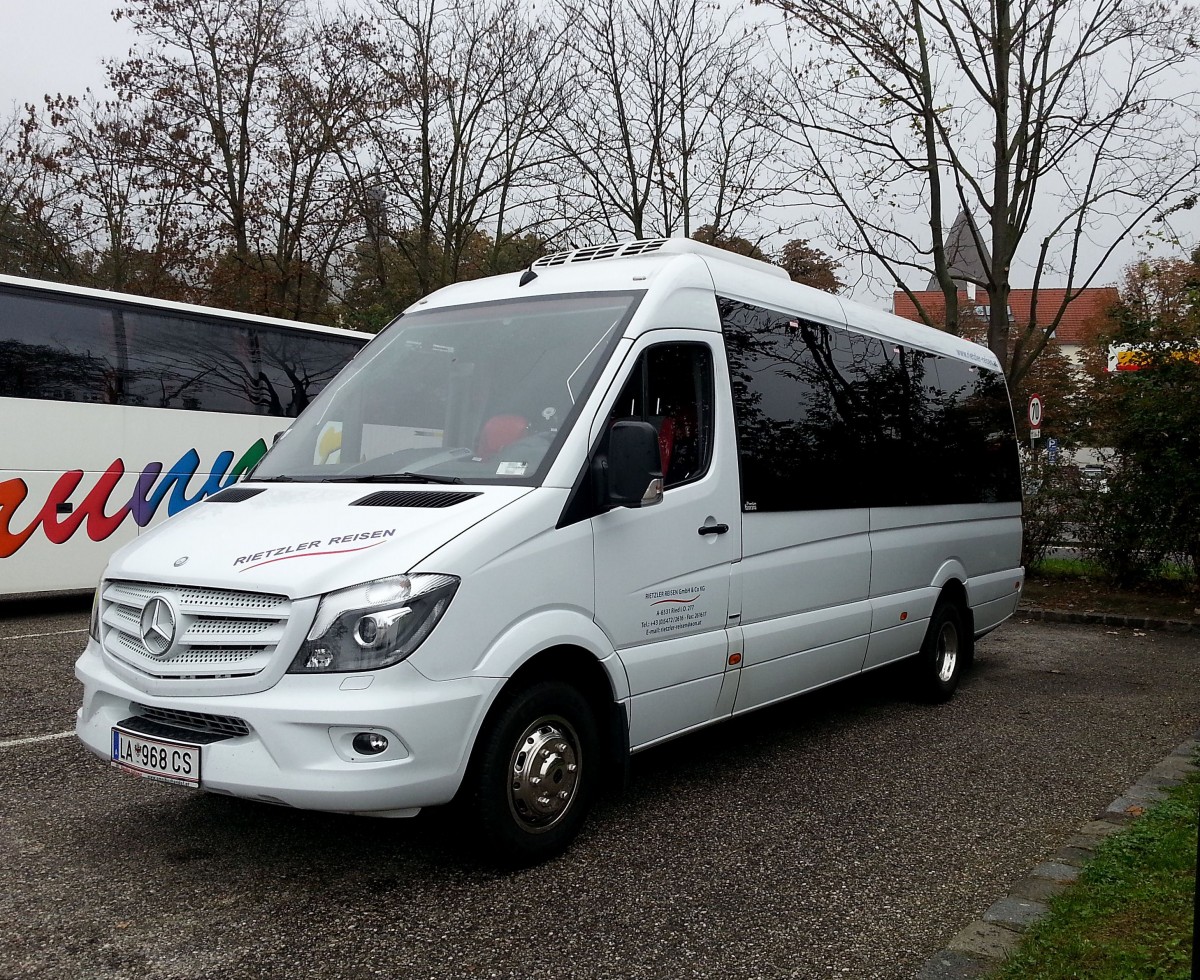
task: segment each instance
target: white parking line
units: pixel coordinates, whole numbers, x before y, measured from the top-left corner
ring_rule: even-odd
[[[75,733],[73,730],[49,735],[25,738],[6,741],[0,741],[0,748],[4,748],[55,740],[59,740],[73,736]]]
[[[0,641],[15,640],[75,634],[87,632],[87,628],[80,628],[78,629],[66,630],[54,632],[27,634],[11,636],[0,636]]]

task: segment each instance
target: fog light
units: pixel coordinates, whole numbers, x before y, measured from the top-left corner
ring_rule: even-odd
[[[354,751],[362,755],[376,755],[387,749],[389,743],[386,737],[374,732],[360,732],[354,736],[352,743]]]

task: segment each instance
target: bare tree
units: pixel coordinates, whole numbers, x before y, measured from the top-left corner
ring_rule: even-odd
[[[335,20],[320,25],[305,18],[305,10],[283,0],[129,0],[117,15],[129,20],[143,42],[126,60],[108,64],[111,84],[123,100],[144,110],[152,138],[143,148],[143,165],[159,172],[161,184],[190,187],[199,215],[211,224],[211,240],[193,239],[210,261],[210,301],[285,316],[316,318],[323,307],[331,254],[345,242],[341,232],[348,226],[341,155],[352,151],[349,110],[369,89],[356,52]]]
[[[1150,0],[835,0],[763,0],[783,12],[797,67],[776,77],[791,107],[777,116],[781,131],[798,142],[820,179],[820,191],[839,207],[838,246],[880,263],[894,283],[916,300],[908,281],[915,272],[940,286],[945,310],[918,308],[927,321],[959,333],[958,281],[969,279],[989,295],[988,344],[1014,381],[1024,376],[1057,327],[1070,300],[1094,281],[1106,258],[1148,220],[1194,204],[1197,175],[1197,101],[1194,79],[1197,17],[1193,7]],[[1035,308],[1011,345],[1008,306],[1012,270],[1019,261],[1031,268],[1031,286],[1066,285],[1065,299],[1052,310]],[[983,275],[964,274],[960,255],[948,246],[945,222],[960,212],[985,216],[969,241]]]
[[[563,99],[559,33],[553,26],[524,15],[517,0],[377,0],[378,36],[364,41],[364,49],[376,64],[384,104],[367,103],[365,123],[370,141],[364,157],[355,161],[363,188],[374,193],[374,230],[386,227],[385,244],[403,254],[421,294],[464,276],[481,239],[488,239],[493,258],[509,241],[544,227],[546,204],[556,193],[551,171],[561,155],[546,135]]]
[[[98,99],[89,89],[81,96],[47,96],[39,121],[50,129],[53,140],[42,145],[40,164],[56,174],[63,187],[55,220],[75,232],[74,251],[87,266],[85,280],[91,285],[176,299],[197,299],[198,266],[191,244],[198,231],[193,195],[172,173],[165,174],[150,165],[147,150],[155,138],[154,122],[138,106],[125,102]]]
[[[698,0],[680,3],[662,0],[564,0],[560,14],[569,25],[576,73],[575,97],[560,122],[559,136],[573,160],[575,175],[569,186],[569,200],[592,227],[604,229],[606,237],[691,234],[703,225],[723,237],[739,236],[788,181],[781,179],[781,139],[762,125],[755,113],[762,98],[753,60],[761,42],[756,27],[732,13],[722,15]]]
[[[259,176],[258,155],[274,137],[274,120],[265,118],[260,108],[271,101],[265,87],[274,86],[293,52],[290,4],[282,0],[133,0],[117,13],[130,22],[145,44],[126,61],[109,64],[110,83],[126,99],[148,102],[156,114],[160,136],[156,150],[163,164],[186,169],[205,205],[221,216],[237,259],[247,264],[251,254],[254,185]]]
[[[351,179],[342,163],[356,153],[363,134],[357,120],[357,108],[372,97],[378,77],[363,56],[357,40],[366,26],[361,18],[343,16],[309,24],[297,33],[295,50],[278,79],[278,102],[269,109],[276,123],[275,140],[265,154],[266,172],[262,195],[263,223],[260,261],[268,278],[273,278],[280,316],[312,316],[319,310],[335,276],[337,261],[356,235],[359,213],[351,192]]]
[[[70,182],[57,160],[55,142],[45,131],[35,106],[29,105],[0,124],[0,272],[70,282],[80,280],[82,273],[78,256],[80,236],[69,219],[72,203],[69,192]]]

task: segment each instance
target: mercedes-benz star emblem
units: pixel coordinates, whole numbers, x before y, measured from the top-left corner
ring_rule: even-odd
[[[153,657],[162,657],[171,647],[174,641],[176,626],[175,615],[168,601],[160,596],[155,596],[143,608],[140,619],[140,635],[146,651]]]

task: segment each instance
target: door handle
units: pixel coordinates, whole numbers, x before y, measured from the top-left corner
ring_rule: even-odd
[[[720,534],[728,533],[729,525],[722,523],[702,526],[698,530],[699,535]]]

